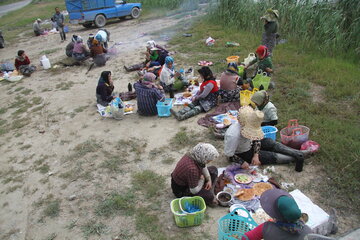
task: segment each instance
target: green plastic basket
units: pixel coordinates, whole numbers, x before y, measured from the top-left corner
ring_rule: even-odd
[[[205,202],[203,198],[198,196],[193,196],[195,197],[188,197],[178,198],[171,201],[170,205],[172,213],[173,213],[175,222],[178,227],[187,227],[196,226],[202,224],[205,214],[206,206]],[[183,211],[185,208],[186,201],[187,202],[195,206],[200,209],[200,211],[192,213],[188,213]]]

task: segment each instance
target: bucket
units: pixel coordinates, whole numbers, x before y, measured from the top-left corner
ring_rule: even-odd
[[[226,58],[228,64],[232,62],[234,62],[238,64],[239,56],[230,56]]]
[[[45,70],[51,68],[51,66],[50,62],[48,58],[45,57],[47,56],[43,56],[41,60],[40,59],[41,64]]]

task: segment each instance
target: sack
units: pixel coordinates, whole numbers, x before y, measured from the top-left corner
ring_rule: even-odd
[[[214,193],[215,195],[220,192],[223,191],[224,188],[226,184],[225,181],[226,179],[224,173],[226,171],[222,171],[224,172],[218,177],[214,187]]]
[[[311,140],[309,140],[303,143],[302,144],[300,148],[300,150],[309,150],[313,153],[317,152],[319,150],[320,146],[321,145],[316,142]]]
[[[268,76],[266,72],[261,72],[263,71],[259,70],[256,75],[252,80],[253,87],[262,90],[268,90],[268,89],[270,82],[271,78]]]
[[[4,62],[6,63],[1,64],[1,71],[6,71],[6,72],[10,71],[14,71],[15,69],[15,68],[14,64],[13,64],[9,62]]]
[[[244,59],[244,63],[246,67],[247,66],[253,61],[257,58],[256,57],[254,53],[250,53],[247,58]]]

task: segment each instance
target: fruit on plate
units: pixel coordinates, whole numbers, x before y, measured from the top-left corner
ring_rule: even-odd
[[[241,184],[248,184],[252,182],[252,180],[253,180],[251,176],[246,174],[236,174],[234,177],[235,181]]]

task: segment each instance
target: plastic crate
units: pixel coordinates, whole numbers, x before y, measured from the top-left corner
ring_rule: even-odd
[[[158,101],[156,105],[159,117],[167,117],[171,115],[170,109],[172,108],[173,103],[173,99],[171,98],[166,98],[164,102]]]
[[[263,125],[262,130],[264,134],[264,138],[270,138],[274,140],[275,142],[276,140],[276,134],[278,130],[276,127],[272,126],[264,126]]]
[[[249,239],[243,234],[253,229],[258,226],[256,222],[253,219],[250,214],[246,209],[242,208],[236,208],[230,213],[218,220],[218,239],[221,240],[233,240],[242,239],[243,236],[245,239]],[[247,217],[242,216],[238,215],[237,211],[244,213]],[[240,238],[235,238],[234,235],[238,236]]]
[[[198,225],[202,224],[205,214],[206,206],[205,202],[203,198],[198,196],[193,196],[195,197],[188,197],[178,198],[171,201],[170,205],[172,213],[173,213],[175,222],[178,227],[189,227]],[[192,213],[187,213],[182,210],[185,208],[186,201],[187,202],[195,206],[200,209],[200,211]]]

